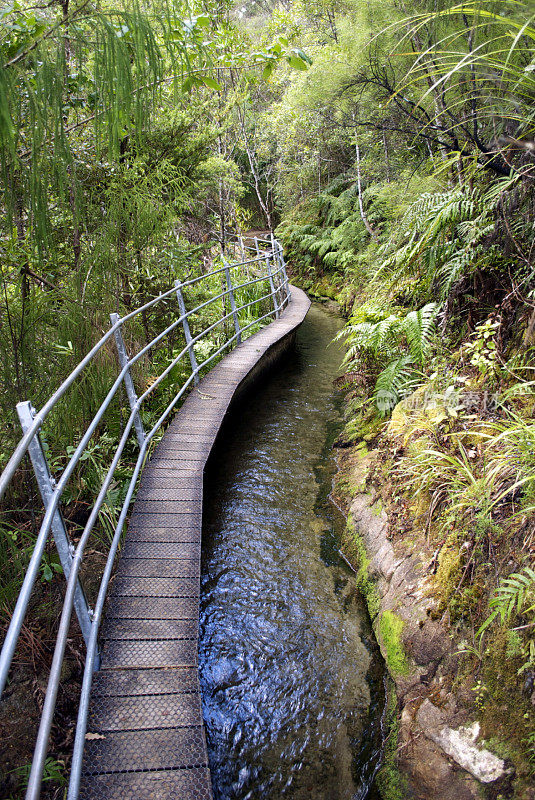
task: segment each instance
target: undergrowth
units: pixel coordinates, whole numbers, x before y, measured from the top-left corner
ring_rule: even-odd
[[[530,194],[513,175],[488,181],[475,169],[472,182],[432,188],[392,201],[372,188],[364,194],[366,212],[379,234],[376,242],[367,237],[351,185],[341,178],[305,209],[293,209],[279,229],[302,281],[314,287],[329,282],[349,321],[340,335],[347,345],[343,380],[348,394],[344,443],[372,442],[380,448],[375,481],[385,503],[394,540],[409,536],[428,553],[436,603],[433,616],[449,625],[456,638],[465,642],[460,670],[466,682],[474,681],[474,708],[489,739],[505,742],[516,770],[518,797],[535,776],[535,571],[535,360],[535,297],[532,288]],[[405,664],[397,619],[383,614],[378,627],[392,674],[404,672]],[[365,596],[374,597],[368,580],[366,548],[353,531],[351,549],[358,566],[358,582]],[[502,223],[504,206],[511,212],[506,226]],[[510,690],[510,710],[505,695],[505,684]]]

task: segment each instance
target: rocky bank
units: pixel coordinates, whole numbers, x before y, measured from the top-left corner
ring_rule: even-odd
[[[406,536],[400,541],[392,540],[387,514],[367,479],[376,454],[363,445],[339,450],[339,472],[333,496],[347,514],[347,525],[343,542],[344,555],[357,571],[359,586],[366,597],[375,632],[392,680],[392,691],[397,702],[391,703],[390,730],[387,739],[385,763],[379,776],[379,787],[385,800],[473,800],[484,797],[490,800],[511,796],[511,784],[514,774],[511,764],[491,752],[481,740],[480,727],[475,712],[473,686],[458,675],[460,643],[444,619],[438,613],[432,585],[436,556],[421,535]],[[535,792],[522,798],[535,797]]]

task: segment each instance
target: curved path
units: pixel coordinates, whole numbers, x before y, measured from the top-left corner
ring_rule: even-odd
[[[143,472],[110,597],[102,632],[103,657],[100,671],[94,676],[80,798],[115,800],[211,800],[212,794],[204,731],[197,664],[202,518],[203,471],[228,407],[238,396],[288,348],[311,303],[302,291],[291,286],[291,302],[278,319],[245,341],[218,363],[187,398]]]

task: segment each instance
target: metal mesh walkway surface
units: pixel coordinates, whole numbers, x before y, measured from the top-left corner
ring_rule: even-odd
[[[212,793],[201,706],[197,656],[198,640],[203,476],[204,468],[227,410],[237,391],[273,358],[278,347],[301,324],[311,303],[302,291],[291,286],[292,301],[278,319],[232,351],[194,389],[167,430],[144,472],[132,512],[102,627],[102,665],[93,680],[80,797],[130,800],[210,800]]]

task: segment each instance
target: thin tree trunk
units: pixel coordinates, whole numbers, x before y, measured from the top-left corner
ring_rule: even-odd
[[[81,302],[82,298],[83,282],[78,274],[81,255],[81,233],[78,215],[78,207],[76,193],[75,175],[71,166],[67,169],[69,177],[69,203],[71,211],[73,228],[72,237],[72,243],[74,260],[73,263],[74,272],[78,281],[78,295]],[[69,30],[69,6],[70,0],[62,0],[61,5],[63,16],[64,33],[63,37],[64,59],[64,89],[66,89],[71,67],[72,53],[72,45]],[[64,116],[64,124],[67,124],[67,115]]]
[[[225,210],[226,201],[224,185],[224,180],[220,178],[218,184],[218,199],[220,222],[220,243],[222,252],[225,253],[226,249],[227,240],[226,217],[225,219],[226,208]],[[218,93],[218,126],[221,130],[223,111],[221,93]],[[220,132],[217,138],[217,150],[220,158],[224,158],[224,151],[222,135]],[[221,83],[221,72],[218,68],[216,75],[218,83]]]
[[[255,153],[249,142],[248,136],[245,123],[245,117],[242,109],[238,102],[237,109],[244,144],[250,167],[251,173],[253,177],[255,191],[258,201],[266,220],[269,230],[273,231],[272,223],[272,219],[268,204],[262,194],[260,186],[260,177]]]
[[[378,240],[377,235],[368,221],[364,208],[362,196],[362,188],[360,162],[360,151],[358,139],[358,129],[355,122],[355,146],[357,170],[357,183],[359,207],[361,218],[366,228],[374,240]],[[354,123],[356,118],[353,115]]]

